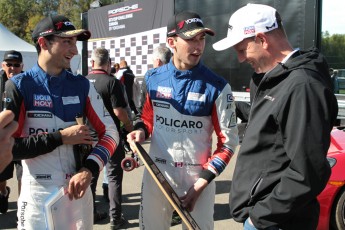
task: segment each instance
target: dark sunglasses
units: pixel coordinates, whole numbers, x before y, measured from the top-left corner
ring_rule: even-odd
[[[11,66],[16,67],[20,67],[21,65],[22,64],[14,63],[6,63],[7,68],[8,67],[13,67]]]

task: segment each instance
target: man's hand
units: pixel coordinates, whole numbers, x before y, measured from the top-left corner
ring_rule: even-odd
[[[70,200],[74,199],[78,199],[83,197],[87,189],[90,185],[92,176],[92,174],[89,170],[85,168],[81,168],[79,172],[72,177],[69,183],[68,189],[69,197]]]
[[[12,160],[13,159],[12,150],[14,142],[14,137],[13,139],[12,134],[16,131],[18,127],[18,123],[14,121],[13,122],[14,116],[13,111],[7,110],[0,113],[0,172],[2,172]]]
[[[134,153],[136,152],[134,147],[133,144],[132,146],[133,142],[138,142],[140,143],[144,141],[145,139],[145,134],[143,130],[141,129],[137,130],[135,130],[131,132],[127,135],[127,141],[130,145],[132,150]]]
[[[182,206],[186,208],[189,212],[193,211],[196,202],[202,192],[206,187],[208,184],[208,183],[205,179],[201,178],[199,178],[192,187],[188,190],[187,194],[181,197],[180,198],[182,202]]]
[[[92,138],[90,135],[90,131],[88,126],[86,125],[74,125],[59,131],[61,132],[63,144],[68,144],[72,145],[77,144],[88,144],[92,145]]]

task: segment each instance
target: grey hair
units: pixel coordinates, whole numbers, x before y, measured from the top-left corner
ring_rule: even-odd
[[[97,66],[103,66],[109,63],[109,54],[108,50],[102,47],[99,47],[94,49],[91,56],[91,60],[93,60]]]
[[[164,46],[157,46],[153,51],[153,52],[152,56],[153,60],[158,59],[164,64],[167,64],[172,56],[172,52],[171,51],[168,47]]]

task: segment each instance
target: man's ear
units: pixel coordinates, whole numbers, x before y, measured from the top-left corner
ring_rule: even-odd
[[[174,37],[168,37],[167,40],[167,42],[170,48],[174,49],[175,47],[176,38]]]
[[[47,46],[48,40],[43,37],[39,37],[38,40],[38,44],[40,45],[41,49],[47,50],[46,49],[49,47]]]

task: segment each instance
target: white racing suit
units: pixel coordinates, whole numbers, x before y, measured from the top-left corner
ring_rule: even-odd
[[[183,71],[177,70],[171,62],[159,68],[149,71],[145,77],[147,88],[147,93],[141,117],[143,122],[136,124],[136,128],[144,128],[147,138],[151,133],[150,155],[179,196],[185,195],[191,186],[201,177],[209,181],[208,185],[197,200],[194,211],[190,213],[202,229],[213,229],[213,219],[215,192],[215,184],[213,179],[224,170],[231,158],[238,143],[237,128],[235,116],[235,107],[232,92],[229,84],[222,78],[213,73],[207,67],[200,63],[191,70]],[[172,215],[173,209],[148,172],[145,170],[142,187],[142,196],[139,219],[140,229],[169,229]],[[214,131],[217,136],[217,149],[212,153],[212,135]]]
[[[116,148],[120,138],[115,125],[110,116],[104,116],[103,101],[94,88],[84,76],[76,76],[64,70],[58,77],[52,77],[45,73],[37,64],[31,70],[11,78],[6,85],[7,96],[11,100],[7,108],[13,111],[19,124],[19,128],[15,134],[16,137],[26,137],[43,133],[54,132],[76,124],[75,118],[77,114],[84,115],[91,127],[97,134],[99,140],[85,162],[85,167],[94,172],[102,169]],[[44,202],[53,192],[68,184],[70,179],[76,172],[76,165],[72,145],[61,145],[51,152],[30,159],[22,160],[23,172],[21,193],[18,202],[18,229],[46,230],[46,225],[44,210]],[[82,221],[78,223],[81,229],[92,229],[93,223],[93,202],[90,188],[89,187],[83,197]],[[68,209],[64,215],[69,215]]]

